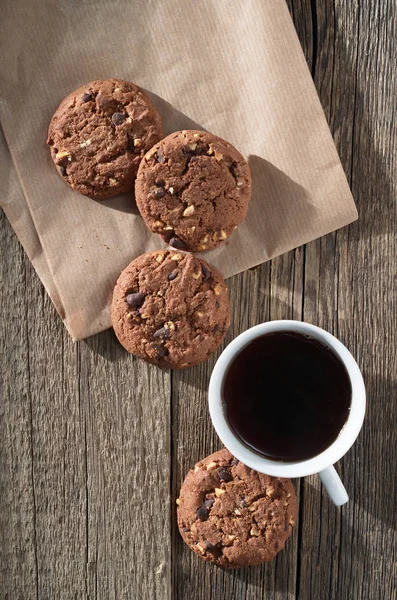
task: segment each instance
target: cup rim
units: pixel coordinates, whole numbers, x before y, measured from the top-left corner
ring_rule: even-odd
[[[214,427],[219,437],[227,449],[243,463],[255,470],[272,476],[287,477],[301,477],[320,472],[336,462],[351,448],[361,429],[365,413],[366,399],[365,386],[361,372],[353,356],[340,340],[325,330],[309,323],[292,320],[277,320],[259,324],[246,330],[229,343],[218,359],[211,374],[208,397],[210,415]],[[318,455],[307,460],[294,462],[285,462],[270,460],[258,454],[244,445],[230,427],[222,407],[222,389],[225,376],[228,368],[237,354],[254,339],[269,332],[293,331],[297,333],[308,334],[314,338],[323,342],[335,352],[346,367],[351,382],[352,392],[352,400],[348,418],[338,437],[328,448]]]

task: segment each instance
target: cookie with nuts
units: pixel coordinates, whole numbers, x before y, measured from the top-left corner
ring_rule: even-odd
[[[161,117],[149,97],[137,86],[132,83],[118,79],[93,81],[79,88],[67,96],[57,109],[50,122],[47,143],[50,147],[52,158],[60,175],[72,188],[89,197],[102,200],[133,189],[138,168],[143,156],[163,135],[163,131]]]
[[[279,551],[283,549],[286,541],[291,534],[297,519],[297,500],[291,480],[272,477],[256,472],[234,458],[226,448],[205,458],[196,464],[186,477],[177,500],[177,513],[179,529],[184,542],[204,560],[213,562],[224,568],[230,568],[261,564],[274,558]]]
[[[251,178],[249,166],[240,153],[227,141],[203,131],[180,131],[170,135],[155,145],[145,156],[140,165],[135,186],[136,201],[139,209],[148,227],[173,247],[190,251],[202,251],[216,247],[229,237],[246,215],[251,194]]]
[[[149,362],[166,368],[179,369],[202,363],[222,342],[230,323],[230,312],[227,287],[220,273],[206,262],[190,254],[169,250],[164,250],[144,254],[131,262],[121,274],[115,286],[111,311],[113,328],[121,344],[131,353]]]

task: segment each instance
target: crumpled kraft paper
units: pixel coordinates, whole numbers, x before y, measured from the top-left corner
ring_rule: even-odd
[[[354,221],[358,215],[292,22],[284,0],[204,0],[136,1],[18,0],[6,0],[2,3],[0,81],[0,116],[4,137],[0,142],[0,202],[74,340],[84,338],[110,327],[109,307],[113,286],[121,270],[137,255],[163,246],[161,240],[146,229],[130,193],[100,203],[73,192],[58,176],[45,143],[49,120],[60,102],[70,91],[91,80],[118,77],[135,82],[149,92],[164,120],[166,133],[180,129],[204,128],[232,142],[247,157],[253,175],[253,195],[246,220],[223,246],[201,254],[227,277],[258,264]]]

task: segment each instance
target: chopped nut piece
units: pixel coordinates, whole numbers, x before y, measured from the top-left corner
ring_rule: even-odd
[[[183,212],[183,216],[187,217],[192,215],[195,211],[195,209],[194,205],[189,205]]]
[[[201,134],[196,133],[192,136],[195,138],[199,138],[199,135]]]
[[[201,276],[201,271],[197,273],[193,273],[192,275],[193,279],[198,280]]]
[[[215,151],[215,155],[214,153],[215,158],[218,162],[222,160],[223,158],[223,154],[217,151]]]
[[[234,535],[228,535],[228,539],[231,541],[232,541],[237,537]]]
[[[176,504],[179,506],[181,503],[181,501],[178,497],[176,500]]]
[[[67,157],[69,161],[71,160],[70,155],[70,153],[66,151],[61,151],[56,154],[56,159],[59,160],[60,160]]]
[[[204,315],[205,314],[199,311],[196,312],[197,317],[202,318]]]
[[[200,552],[202,554],[206,553],[205,552],[205,549],[198,543],[197,542],[196,547]]]
[[[220,233],[218,234],[220,239],[226,239],[227,237],[226,231],[222,230],[218,232]]]
[[[200,240],[200,244],[206,244],[208,242],[208,238],[209,238],[208,234],[205,234]]]
[[[239,515],[241,515],[241,511],[240,510],[236,508],[235,510],[234,508],[234,514]]]
[[[195,232],[196,228],[196,226],[193,226],[189,228],[189,231],[193,233]]]
[[[287,495],[287,499],[291,497],[291,495],[289,492]]]
[[[142,144],[142,140],[139,138],[135,138],[133,141],[134,148],[135,147],[140,147]]]
[[[175,190],[174,191],[174,187],[170,186],[168,190],[171,195],[173,195]]]
[[[214,154],[214,149],[212,145],[213,144],[210,144],[209,149],[207,152],[208,155],[210,155]]]
[[[132,122],[132,118],[130,117],[129,116],[126,120],[126,124],[127,123],[131,124]]]
[[[89,139],[85,141],[80,144],[80,148],[84,148],[90,145],[91,144],[91,140]]]
[[[145,156],[146,160],[150,159],[151,158],[156,154],[157,150],[152,148],[152,149],[147,152]]]
[[[168,231],[172,231],[174,228],[171,226],[167,226],[163,228],[165,229],[163,230]]]
[[[207,244],[203,244],[199,246],[198,246],[197,250],[200,251],[201,251],[205,250],[207,246],[205,245]]]
[[[189,148],[194,151],[197,147],[197,143],[192,143],[188,144]]]
[[[156,228],[162,228],[166,225],[165,224],[163,221],[159,220],[157,221],[155,221],[154,226]]]
[[[224,490],[220,488],[215,488],[215,494],[218,498],[219,497],[225,493],[225,490]]]
[[[169,258],[174,261],[178,261],[182,259],[183,258],[181,254],[178,253],[174,254]]]
[[[251,529],[250,531],[250,535],[252,536],[259,537],[260,535],[260,531],[257,526],[254,525]]]
[[[295,520],[291,515],[289,522],[290,525],[293,526],[295,525]]]
[[[132,313],[127,313],[126,318],[127,320],[131,320],[133,316]]]
[[[284,508],[285,507],[289,506],[289,501],[288,503],[287,501],[283,503]]]
[[[208,470],[213,470],[217,466],[216,462],[213,461],[209,463],[206,468]]]
[[[143,313],[139,316],[141,316],[141,318],[145,320],[150,318],[150,317],[147,313]]]
[[[214,293],[219,296],[220,295],[222,290],[222,286],[218,284],[217,284],[214,289]]]
[[[244,186],[245,182],[246,181],[242,178],[239,178],[236,183],[236,186],[239,187],[239,188]]]
[[[165,255],[161,253],[157,255],[155,259],[156,261],[157,262],[161,264],[163,262]]]
[[[191,527],[191,532],[194,534],[198,533],[197,532],[197,527],[196,523],[193,523]]]
[[[200,469],[200,468],[197,464],[194,468],[194,472],[198,472]]]
[[[115,92],[121,91],[121,88],[120,87],[116,87],[114,91]]]
[[[255,507],[252,503],[252,505],[248,506],[248,510],[249,512],[253,512],[255,511]]]
[[[117,179],[113,178],[109,178],[109,182],[110,186],[114,186],[118,184],[118,183]]]
[[[175,330],[175,326],[174,322],[170,321],[169,321],[164,324],[164,328],[173,331]]]

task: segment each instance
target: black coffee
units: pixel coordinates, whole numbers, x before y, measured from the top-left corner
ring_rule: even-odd
[[[231,427],[244,444],[267,458],[284,461],[301,461],[318,455],[335,441],[348,418],[351,402],[352,390],[349,376],[343,363],[328,347],[310,337],[290,332],[278,332],[265,335],[254,340],[239,353],[229,367],[223,385],[223,401],[227,419]]]

